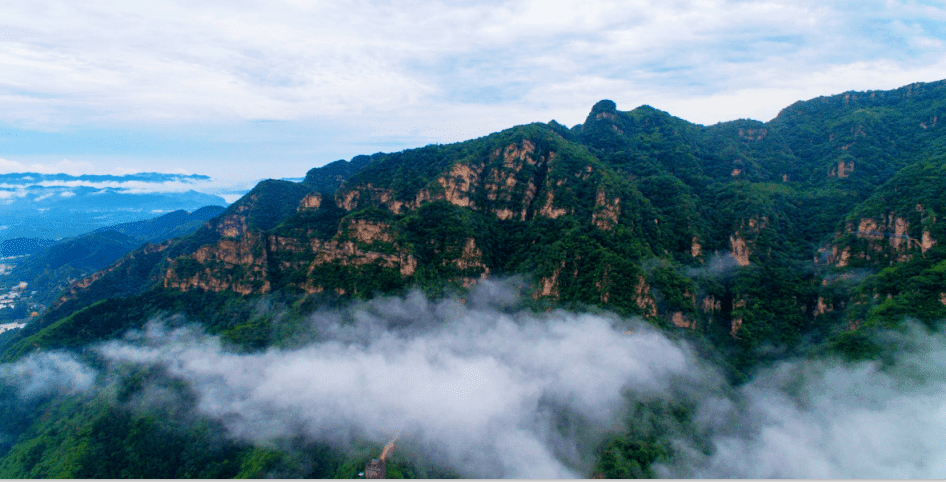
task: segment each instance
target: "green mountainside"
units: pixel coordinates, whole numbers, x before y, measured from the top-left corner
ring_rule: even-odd
[[[597,102],[583,124],[568,128],[555,122],[524,125],[465,142],[357,157],[310,170],[302,183],[267,180],[192,233],[175,239],[155,237],[114,264],[77,261],[90,270],[109,267],[75,283],[40,317],[22,329],[0,335],[3,359],[8,363],[45,350],[74,350],[116,338],[158,316],[181,316],[247,354],[298,344],[311,311],[418,289],[435,299],[466,296],[469,288],[491,277],[523,279],[527,309],[607,310],[626,317],[639,316],[676,339],[688,339],[702,356],[720,365],[731,383],[742,384],[759,368],[789,356],[840,356],[852,360],[873,359],[885,351],[872,337],[878,329],[902,327],[905,319],[917,319],[934,329],[946,312],[946,199],[946,81],[913,84],[893,91],[851,92],[794,103],[769,122],[740,120],[708,126],[696,125],[649,106],[621,112],[611,100]],[[131,373],[107,396],[85,401],[80,395],[36,403],[31,414],[5,423],[0,463],[0,477],[217,477],[279,475],[295,477],[352,477],[367,459],[315,443],[294,441],[278,448],[216,439],[210,422],[164,424],[154,410],[123,412],[115,398],[140,389],[148,373]],[[647,404],[631,411],[656,422],[647,434],[631,427],[609,439],[598,451],[593,472],[609,477],[654,476],[650,465],[673,455],[671,444],[658,435],[690,420],[687,406]],[[443,477],[456,475],[399,458],[388,474]],[[134,457],[173,447],[173,457],[145,463]],[[127,471],[96,469],[91,461],[109,459]],[[281,305],[280,318],[256,307],[262,302]],[[60,455],[62,443],[76,446],[67,463]],[[102,249],[123,240],[88,240]],[[66,432],[49,425],[54,418],[73,428]],[[142,228],[125,227],[126,234],[138,236]]]

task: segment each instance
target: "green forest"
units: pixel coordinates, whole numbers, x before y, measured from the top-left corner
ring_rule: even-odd
[[[225,418],[200,417],[202,402],[195,388],[161,367],[130,363],[116,365],[102,357],[100,347],[146,329],[155,318],[172,327],[198,326],[233,353],[260,356],[280,350],[296,350],[331,339],[328,328],[313,325],[312,314],[341,309],[340,323],[357,324],[351,307],[390,297],[475,302],[471,289],[487,279],[514,280],[522,290],[509,308],[534,313],[593,313],[643,321],[668,338],[689,347],[736,388],[748,383],[756,373],[789,358],[890,362],[893,348],[877,336],[918,324],[938,333],[946,312],[946,178],[946,113],[946,80],[887,91],[853,92],[796,102],[766,123],[745,119],[703,127],[647,105],[623,112],[609,99],[594,104],[585,122],[570,128],[553,121],[519,126],[464,142],[362,156],[309,170],[303,182],[266,180],[193,233],[132,248],[137,238],[116,232],[94,234],[77,240],[100,250],[76,264],[47,261],[46,285],[57,288],[47,310],[22,329],[0,333],[0,360],[9,367],[45,353],[66,353],[98,373],[92,389],[25,396],[13,372],[0,372],[0,478],[358,478],[370,459],[378,457],[384,442],[357,435],[347,444],[334,444],[299,430],[264,442],[229,436]],[[685,393],[671,400],[627,393],[620,426],[594,433],[589,456],[571,464],[581,477],[653,478],[659,465],[675,463],[680,439],[709,453],[711,434],[700,432],[694,399]],[[438,460],[425,460],[416,447],[397,450],[387,464],[387,478],[454,478],[468,475]],[[93,275],[64,289],[53,281],[83,271]],[[556,426],[584,435],[586,420],[559,420]],[[159,394],[174,403],[148,402]]]

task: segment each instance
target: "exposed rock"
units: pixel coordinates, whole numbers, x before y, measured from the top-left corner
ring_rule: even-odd
[[[838,249],[836,245],[832,250],[832,260],[836,260],[836,267],[844,267],[848,266],[851,256],[851,248],[847,247],[840,251],[840,257],[838,254]]]
[[[767,135],[767,130],[763,128],[757,128],[744,129],[740,128],[738,131],[739,136],[751,141],[757,141],[762,139]]]
[[[246,232],[247,228],[246,217],[239,214],[231,214],[220,219],[216,226],[216,230],[223,236],[228,237],[240,237]]]
[[[349,211],[360,205],[384,205],[390,210],[395,213],[400,213],[404,203],[394,199],[393,191],[390,189],[374,187],[371,183],[367,183],[363,186],[352,187],[344,192],[340,192],[336,194],[336,201],[337,205]]]
[[[468,238],[465,242],[461,252],[461,256],[455,261],[457,267],[463,270],[471,269],[478,269],[482,270],[482,277],[484,278],[488,275],[490,270],[483,262],[483,257],[482,252],[477,246],[473,238]]]
[[[924,253],[931,248],[936,244],[936,240],[932,238],[932,237],[929,231],[924,230],[922,233],[921,244],[920,242],[921,252]]]
[[[849,173],[854,170],[854,162],[847,163],[840,161],[838,165],[837,176],[840,178],[844,178],[848,177]]]
[[[480,270],[479,277],[471,276],[464,276],[459,279],[461,286],[468,288],[480,281],[489,278],[490,270],[483,261],[482,251],[477,246],[473,238],[468,238],[464,244],[460,257],[455,262],[456,266],[462,270]]]
[[[357,201],[360,196],[360,190],[350,190],[339,194],[337,200],[337,205],[346,210],[350,211],[354,208]]]
[[[924,253],[936,244],[929,231],[924,229],[919,239],[909,236],[910,224],[905,218],[891,212],[878,218],[861,218],[856,228],[850,223],[845,227],[845,231],[853,234],[856,238],[868,240],[868,250],[883,253],[888,253],[891,263],[907,261],[912,258],[910,250],[917,249]],[[844,247],[848,259],[853,256],[870,260],[871,256],[865,252],[851,253],[850,247]],[[831,261],[839,261],[838,247],[833,247]],[[918,204],[915,209],[922,212],[924,207]],[[886,237],[889,250],[885,248],[883,241]],[[840,268],[847,264],[838,264]]]
[[[357,241],[368,244],[376,241],[381,242],[394,242],[393,236],[390,232],[390,225],[386,223],[376,222],[365,220],[356,220],[348,224],[349,232]]]
[[[216,292],[230,290],[244,295],[252,293],[267,293],[270,289],[270,282],[266,280],[267,258],[267,251],[262,248],[261,235],[247,231],[239,239],[221,238],[216,244],[201,247],[189,257],[201,265],[202,269],[186,278],[180,278],[175,268],[176,264],[172,262],[164,276],[164,287],[175,288],[185,291],[197,288]],[[239,274],[235,277],[230,271],[237,268]]]
[[[304,197],[297,208],[297,211],[310,210],[317,210],[320,206],[322,201],[322,197],[320,193],[316,192],[312,192]]]
[[[411,254],[400,253],[396,254],[388,254],[360,249],[354,241],[336,239],[325,242],[315,239],[311,241],[310,249],[315,254],[315,258],[308,267],[308,274],[322,265],[336,262],[343,266],[363,266],[380,260],[385,267],[392,268],[397,268],[402,276],[409,276],[413,274],[417,265],[416,261]]]
[[[691,243],[691,256],[695,258],[702,256],[702,247],[698,240],[697,236],[693,236]]]
[[[828,312],[832,311],[832,307],[826,304],[825,300],[820,295],[817,300],[817,303],[814,310],[814,316],[821,316]]]
[[[592,216],[594,225],[600,229],[605,230],[610,230],[616,225],[620,211],[620,198],[615,198],[609,202],[603,188],[599,188],[596,199],[595,209]]]
[[[730,236],[731,255],[739,266],[747,266],[751,263],[749,259],[750,251],[747,245],[745,239],[736,234]]]
[[[562,269],[565,267],[565,261],[562,259],[560,266],[557,267],[550,276],[539,279],[539,291],[536,292],[535,298],[542,297],[553,297],[557,298],[559,296],[558,285],[558,279],[561,274]]]
[[[616,118],[616,114],[612,112],[599,112],[595,117],[596,120],[599,120],[603,118],[611,120],[615,120]]]
[[[909,240],[908,233],[909,223],[903,217],[896,217],[894,224],[894,235],[890,237],[890,244],[893,249],[899,250],[903,247],[909,247]]]
[[[476,180],[476,173],[471,169],[469,165],[462,163],[457,163],[448,174],[437,179],[437,182],[444,188],[444,198],[452,204],[463,207],[469,207],[472,205],[471,196],[471,192]]]
[[[871,218],[865,218],[861,219],[857,229],[856,235],[857,237],[871,240],[883,240],[884,235],[878,228],[877,221]]]
[[[839,161],[837,165],[832,167],[828,174],[829,177],[847,178],[854,169],[854,162]],[[847,150],[854,144],[853,143],[845,145],[839,147],[840,150]]]
[[[734,314],[732,318],[730,335],[735,338],[738,338],[737,334],[743,324],[743,320],[741,316]],[[734,309],[737,310],[745,307],[747,303],[745,299],[737,299],[734,303]]]
[[[671,321],[675,326],[683,328],[690,328],[695,329],[696,325],[695,321],[690,320],[682,311],[678,311],[673,313],[671,317]]]
[[[650,287],[643,276],[638,276],[638,280],[635,289],[635,302],[639,309],[647,316],[656,317],[657,315],[656,303],[650,291]]]
[[[610,299],[610,289],[613,281],[611,275],[612,266],[609,264],[605,265],[603,273],[600,279],[597,280],[595,284],[596,288],[600,294],[599,298],[602,303],[608,303]]]
[[[516,215],[511,209],[504,208],[494,210],[494,212],[498,218],[502,220],[506,220],[510,219]]]
[[[550,218],[554,219],[567,214],[567,210],[562,208],[554,208],[553,202],[554,198],[553,192],[549,191],[544,205],[539,211],[539,215]]]
[[[721,311],[721,301],[716,299],[714,296],[706,296],[702,301],[702,312],[708,314],[716,312]]]

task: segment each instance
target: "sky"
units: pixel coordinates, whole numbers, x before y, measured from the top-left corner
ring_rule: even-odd
[[[470,139],[524,123],[555,120],[570,127],[582,122],[596,100],[612,99],[622,111],[646,104],[695,123],[708,124],[741,118],[768,121],[793,102],[853,90],[887,89],[946,78],[946,4],[941,1],[903,0],[680,1],[660,0],[615,1],[408,1],[356,0],[344,3],[300,0],[268,1],[107,1],[62,2],[9,0],[0,21],[0,172],[115,174],[151,171],[210,175],[217,191],[251,185],[262,178],[302,178],[307,170],[338,159]]]

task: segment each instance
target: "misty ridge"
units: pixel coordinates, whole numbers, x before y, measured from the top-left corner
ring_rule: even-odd
[[[640,319],[621,317],[602,310],[536,312],[524,307],[519,298],[522,282],[485,280],[463,297],[434,300],[417,291],[398,297],[381,297],[336,308],[315,310],[307,319],[311,329],[285,347],[247,353],[177,316],[154,319],[120,338],[93,345],[81,355],[59,351],[36,353],[0,367],[0,377],[24,400],[78,393],[114,399],[121,378],[132,368],[158,373],[122,404],[131,411],[162,409],[179,417],[212,419],[222,424],[228,437],[267,446],[298,436],[345,450],[365,442],[382,445],[395,433],[400,433],[395,452],[468,478],[579,478],[590,471],[605,434],[626,425],[667,435],[675,451],[671,461],[654,464],[657,475],[676,478],[942,478],[946,473],[946,448],[940,443],[946,426],[946,337],[916,324],[878,335],[890,351],[878,362],[845,362],[834,358],[788,359],[758,369],[748,382],[735,387],[727,382],[722,369],[699,357],[687,341],[674,340]],[[685,420],[663,409],[671,402],[688,410]],[[186,396],[168,386],[184,383]],[[279,309],[260,301],[257,309]]]

